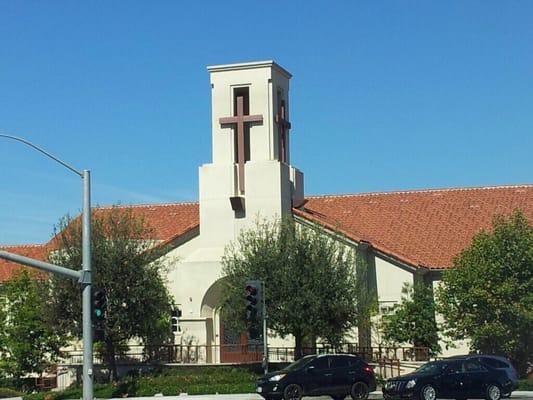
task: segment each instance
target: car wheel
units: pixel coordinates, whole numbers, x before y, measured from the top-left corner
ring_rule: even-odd
[[[500,400],[502,397],[502,393],[500,387],[496,384],[490,384],[487,386],[486,393],[486,399],[489,400]]]
[[[353,384],[351,389],[350,394],[353,400],[365,400],[368,398],[369,394],[369,389],[368,385],[364,382],[357,382]]]
[[[284,389],[283,396],[284,400],[301,400],[302,396],[302,389],[299,385],[295,384],[290,384]]]
[[[420,400],[436,400],[437,396],[435,388],[431,385],[425,385],[420,391]]]

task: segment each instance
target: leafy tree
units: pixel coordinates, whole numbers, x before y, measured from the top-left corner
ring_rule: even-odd
[[[385,340],[396,344],[409,343],[416,347],[428,347],[431,355],[438,355],[441,351],[441,347],[439,344],[438,327],[435,318],[436,307],[435,306],[432,287],[424,282],[418,282],[414,285],[406,283],[402,289],[402,296],[401,303],[394,307],[392,314],[383,316],[383,336]]]
[[[508,218],[501,216],[495,217],[492,232],[482,231],[474,237],[471,245],[454,259],[454,268],[444,272],[442,286],[438,293],[439,310],[444,316],[448,334],[455,339],[470,339],[471,348],[480,352],[506,355],[513,361],[520,372],[525,373],[527,362],[533,355],[533,228],[521,211],[517,210]]]
[[[93,288],[104,289],[106,296],[106,310],[104,324],[105,339],[97,346],[110,370],[110,378],[116,381],[117,375],[115,358],[122,353],[131,339],[139,339],[144,345],[160,344],[171,338],[170,320],[172,304],[171,297],[165,285],[166,270],[161,258],[165,250],[157,247],[151,237],[151,230],[144,220],[134,216],[130,209],[114,207],[110,209],[94,211],[91,218],[92,229],[91,240],[93,275]],[[57,320],[57,327],[60,331],[81,337],[82,324],[81,317],[81,295],[78,283],[52,276],[50,280],[52,295],[52,311]],[[50,254],[50,262],[79,270],[82,263],[82,240],[80,220],[67,217],[61,220],[56,230],[58,250]]]
[[[66,338],[55,330],[47,318],[47,289],[41,277],[37,277],[24,270],[19,274],[0,286],[0,297],[3,301],[0,307],[0,356],[1,374],[5,377],[14,377],[15,383],[20,387],[23,381],[22,377],[30,373],[41,374],[49,364],[57,359],[60,347],[66,343]]]
[[[298,225],[291,219],[275,222],[259,221],[255,228],[242,232],[236,242],[227,247],[222,262],[227,287],[223,310],[226,320],[233,321],[233,326],[244,330],[244,304],[243,293],[246,279],[258,279],[264,281],[266,286],[266,306],[268,314],[268,326],[281,336],[294,335],[297,357],[301,355],[304,341],[312,342],[319,337],[334,345],[341,342],[346,332],[357,324],[357,311],[355,265],[353,252],[338,241],[320,231]]]

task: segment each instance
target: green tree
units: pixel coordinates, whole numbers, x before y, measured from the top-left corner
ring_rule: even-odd
[[[244,304],[243,293],[246,279],[258,279],[264,281],[266,286],[266,303],[269,327],[282,337],[293,335],[295,339],[296,357],[301,355],[304,341],[313,344],[317,337],[333,345],[340,343],[347,331],[357,324],[357,312],[355,264],[353,251],[336,240],[320,231],[298,225],[291,219],[278,222],[258,222],[255,228],[242,232],[236,242],[227,247],[222,263],[227,287],[223,313],[228,321],[234,321],[234,327],[244,329]]]
[[[428,347],[431,355],[438,355],[441,351],[441,347],[439,343],[438,328],[435,317],[436,310],[433,293],[431,285],[418,281],[415,285],[406,283],[402,289],[402,298],[400,304],[395,306],[391,314],[383,316],[383,336],[385,340],[396,344],[409,343],[416,347]]]
[[[162,259],[165,249],[157,247],[152,238],[151,229],[142,218],[134,216],[131,209],[114,207],[106,210],[97,210],[92,213],[91,255],[93,270],[93,288],[104,289],[106,296],[106,310],[104,324],[105,339],[97,346],[110,370],[110,379],[117,380],[116,356],[127,349],[128,340],[135,339],[148,346],[163,343],[171,338],[171,316],[172,300],[165,283],[166,269]],[[57,320],[57,328],[61,331],[81,338],[81,297],[78,283],[52,276],[50,280],[52,297],[52,311]],[[49,256],[51,262],[78,270],[82,262],[81,228],[79,219],[72,219],[67,216],[60,221],[55,238],[59,248]]]
[[[532,359],[533,309],[533,228],[521,211],[517,210],[508,218],[501,216],[495,217],[492,232],[482,231],[474,237],[471,245],[463,251],[453,261],[454,268],[444,272],[442,286],[438,292],[439,311],[443,314],[448,334],[455,339],[470,339],[471,348],[485,353],[503,354],[509,357],[521,373],[525,373],[527,360]]]
[[[66,343],[66,337],[58,333],[49,322],[47,310],[48,306],[46,299],[49,298],[46,286],[42,280],[42,276],[31,275],[24,270],[0,287],[0,297],[2,301],[0,308],[0,357],[2,370],[0,375],[14,378],[15,384],[20,387],[24,376],[30,373],[40,374],[58,357],[60,347]]]

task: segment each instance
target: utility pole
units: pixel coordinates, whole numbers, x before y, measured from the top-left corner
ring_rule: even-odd
[[[82,315],[83,321],[82,325],[83,343],[83,400],[93,400],[93,353],[92,349],[93,341],[92,335],[91,296],[92,276],[90,239],[91,235],[91,227],[90,174],[90,170],[79,171],[38,146],[25,139],[15,136],[0,133],[0,137],[18,141],[38,151],[81,177],[83,184],[82,232],[82,269],[78,271],[7,252],[5,251],[0,251],[0,258],[22,264],[34,268],[60,275],[67,278],[73,279],[77,279],[82,289]]]

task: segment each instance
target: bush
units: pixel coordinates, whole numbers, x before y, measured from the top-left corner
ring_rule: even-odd
[[[519,380],[518,389],[516,390],[521,391],[533,391],[533,380],[531,379],[523,379]]]
[[[12,389],[6,388],[0,388],[0,398],[7,398],[16,397],[20,397],[21,395],[20,393]]]
[[[98,398],[111,398],[152,396],[158,393],[168,396],[176,396],[181,393],[196,394],[212,394],[219,393],[224,394],[247,393],[254,392],[256,375],[245,368],[231,367],[180,367],[176,368],[163,368],[146,375],[138,377],[131,374],[114,384],[94,385],[94,395]],[[77,399],[82,397],[82,388],[73,388],[60,392],[43,392],[24,396],[24,400],[58,400]]]

